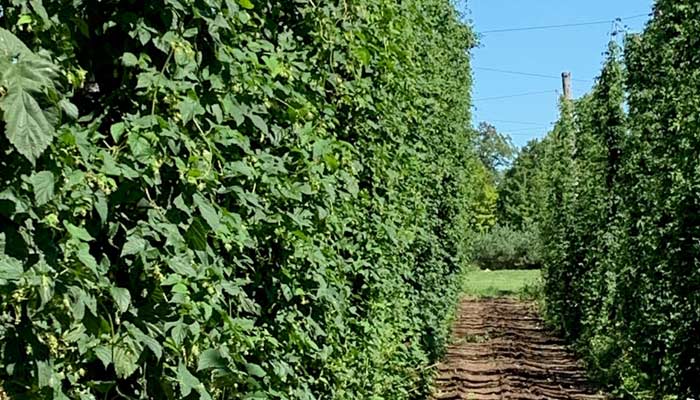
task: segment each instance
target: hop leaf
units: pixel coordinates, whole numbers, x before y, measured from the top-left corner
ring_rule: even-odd
[[[35,198],[37,205],[42,205],[46,203],[53,198],[54,194],[54,175],[49,171],[44,171],[36,173],[32,176],[30,180],[33,187]]]
[[[33,95],[54,89],[53,80],[58,76],[57,67],[50,62],[35,55],[17,38],[7,30],[0,28],[0,85],[6,88],[7,94],[0,98],[0,106],[6,126],[6,136],[19,153],[26,157],[32,164],[45,151],[53,139],[54,133],[54,128],[49,122],[39,103]],[[69,101],[63,107],[71,117],[77,114],[77,110],[70,106]]]
[[[37,101],[27,92],[23,90],[13,90],[5,97],[0,102],[0,109],[3,109],[6,125],[6,136],[19,153],[26,157],[30,162],[35,163],[36,159],[40,156],[53,140],[54,132],[54,128],[50,125]]]

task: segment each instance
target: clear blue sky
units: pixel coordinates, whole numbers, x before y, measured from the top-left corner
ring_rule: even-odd
[[[578,97],[589,91],[601,67],[614,19],[651,13],[653,0],[467,0],[465,17],[470,20],[478,33],[491,30],[607,21],[611,23],[541,30],[481,34],[480,46],[473,51],[474,84],[473,91],[474,107],[473,112],[475,125],[482,121],[490,122],[501,132],[510,134],[516,146],[524,146],[531,138],[542,137],[557,118],[557,100],[561,90],[561,72],[571,71],[573,79],[573,95]],[[643,16],[621,22],[632,32],[641,31],[649,18]],[[514,75],[480,69],[487,68],[554,76],[549,78]],[[548,93],[494,100],[488,98],[544,91]]]

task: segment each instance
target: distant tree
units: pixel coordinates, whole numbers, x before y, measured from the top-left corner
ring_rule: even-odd
[[[481,122],[476,130],[475,145],[477,155],[484,165],[489,170],[497,177],[502,169],[508,167],[517,155],[519,150],[512,144],[510,136],[499,133],[494,126],[486,122]]]
[[[544,153],[548,140],[540,141],[535,139],[529,142],[525,147],[521,149],[518,156],[504,173],[499,186],[498,211],[498,219],[502,222],[520,228],[537,221],[542,214],[545,197],[543,182]]]

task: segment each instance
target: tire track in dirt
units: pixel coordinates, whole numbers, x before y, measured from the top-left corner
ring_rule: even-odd
[[[454,400],[459,399],[482,400],[514,400],[559,399],[593,400],[607,399],[589,384],[583,368],[562,340],[549,333],[537,313],[533,303],[504,299],[473,300],[465,299],[459,305],[453,332],[452,344],[448,347],[446,358],[438,367],[437,390],[433,396],[433,400]]]

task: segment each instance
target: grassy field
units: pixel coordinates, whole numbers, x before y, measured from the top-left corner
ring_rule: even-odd
[[[464,287],[464,293],[469,296],[482,297],[501,297],[505,296],[518,297],[537,297],[537,295],[541,281],[541,272],[538,270],[498,270],[494,271],[484,270],[475,270],[468,273],[465,278]]]

